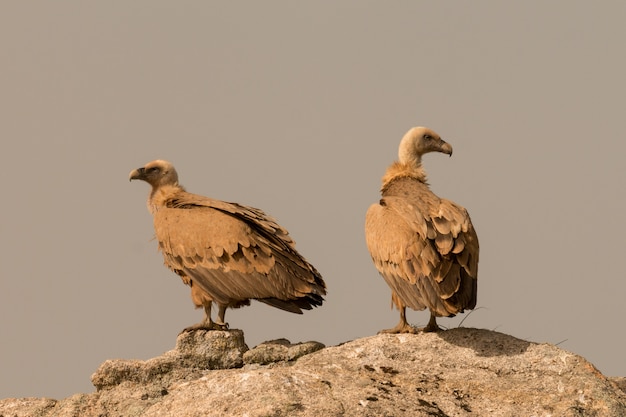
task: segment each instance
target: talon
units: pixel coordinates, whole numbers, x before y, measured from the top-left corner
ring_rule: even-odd
[[[431,332],[437,332],[443,330],[437,325],[435,316],[432,312],[430,318],[430,319],[427,325],[422,329],[421,329],[424,333]]]
[[[378,334],[398,334],[403,333],[416,334],[420,331],[419,330],[412,326],[408,324],[404,324],[406,325],[399,325],[393,328],[389,329],[384,329],[378,332]]]
[[[220,330],[225,331],[229,330],[229,324],[227,323],[219,324],[221,323],[213,323],[213,327],[212,330]]]
[[[399,308],[400,310],[400,322],[393,328],[389,329],[385,329],[378,332],[380,334],[392,334],[405,333],[416,334],[420,331],[409,324],[406,319],[406,309],[404,306]]]
[[[429,325],[428,325],[421,329],[422,332],[426,333],[433,332],[438,332],[443,330],[438,326],[436,325],[433,327]]]
[[[184,328],[179,334],[195,331],[201,330],[208,331],[224,331],[228,330],[229,326],[227,323],[223,324],[213,323],[215,322],[208,323],[203,321],[194,325]]]

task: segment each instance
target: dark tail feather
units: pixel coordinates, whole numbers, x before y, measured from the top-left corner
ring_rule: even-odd
[[[314,294],[309,294],[306,296],[298,299],[290,300],[283,300],[275,298],[270,298],[256,299],[259,301],[274,307],[297,314],[303,314],[302,310],[310,310],[314,307],[321,306],[324,300],[320,295]]]

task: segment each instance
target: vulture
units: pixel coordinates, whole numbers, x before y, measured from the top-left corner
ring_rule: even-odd
[[[452,156],[452,146],[442,140],[438,134],[426,127],[414,127],[407,132],[400,142],[399,159],[388,168],[382,179],[381,198],[378,204],[371,205],[366,213],[365,230],[366,243],[375,266],[390,288],[392,303],[400,312],[400,321],[394,328],[382,330],[381,333],[417,333],[416,329],[406,321],[406,307],[416,310],[430,309],[430,319],[423,331],[439,331],[435,317],[451,317],[468,309],[472,309],[476,306],[479,251],[478,238],[466,209],[451,201],[439,197],[430,190],[421,161],[422,156],[429,152],[440,152]]]
[[[286,311],[298,314],[323,304],[326,286],[319,272],[298,253],[287,231],[272,218],[257,208],[222,201],[187,192],[179,183],[177,172],[171,163],[163,160],[155,160],[131,172],[128,179],[145,181],[152,186],[147,202],[148,208],[153,217],[156,238],[166,266],[181,277],[183,282],[191,287],[191,298],[197,308],[204,307],[205,317],[201,322],[183,330],[224,330],[229,328],[225,320],[226,309],[246,306],[254,299]],[[217,319],[213,321],[211,315],[211,306],[214,301],[218,307]]]

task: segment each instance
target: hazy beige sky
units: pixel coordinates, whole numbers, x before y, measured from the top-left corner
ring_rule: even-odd
[[[200,320],[203,312],[193,309],[186,286],[162,265],[146,206],[147,185],[128,181],[128,172],[155,158],[171,159],[189,191],[263,208],[289,230],[302,254],[321,271],[330,289],[325,305],[300,317],[254,302],[251,307],[228,312],[230,327],[243,329],[249,346],[284,336],[293,342],[315,340],[331,345],[372,334],[396,324],[399,313],[390,309],[390,291],[371,263],[364,241],[364,213],[379,197],[380,177],[396,156],[399,140],[409,127],[425,124],[454,146],[454,156],[429,155],[424,160],[433,191],[468,208],[481,243],[478,308],[462,325],[492,329],[532,341],[553,343],[586,357],[606,375],[626,375],[624,327],[626,172],[622,164],[624,150],[626,2],[553,1],[549,2],[289,2],[9,1],[0,3],[0,167],[4,190],[0,212],[0,329],[0,397],[43,396],[58,398],[93,390],[89,377],[108,358],[146,359],[172,349],[179,330]],[[424,326],[429,313],[410,311],[409,322]],[[454,327],[467,316],[439,320],[442,326]]]

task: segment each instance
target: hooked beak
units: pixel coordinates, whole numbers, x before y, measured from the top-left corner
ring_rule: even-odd
[[[141,180],[145,179],[145,168],[141,167],[130,172],[129,179],[129,181],[136,180]]]
[[[453,152],[453,150],[452,146],[448,143],[442,140],[441,139],[440,148],[440,152],[447,154],[451,157]]]

